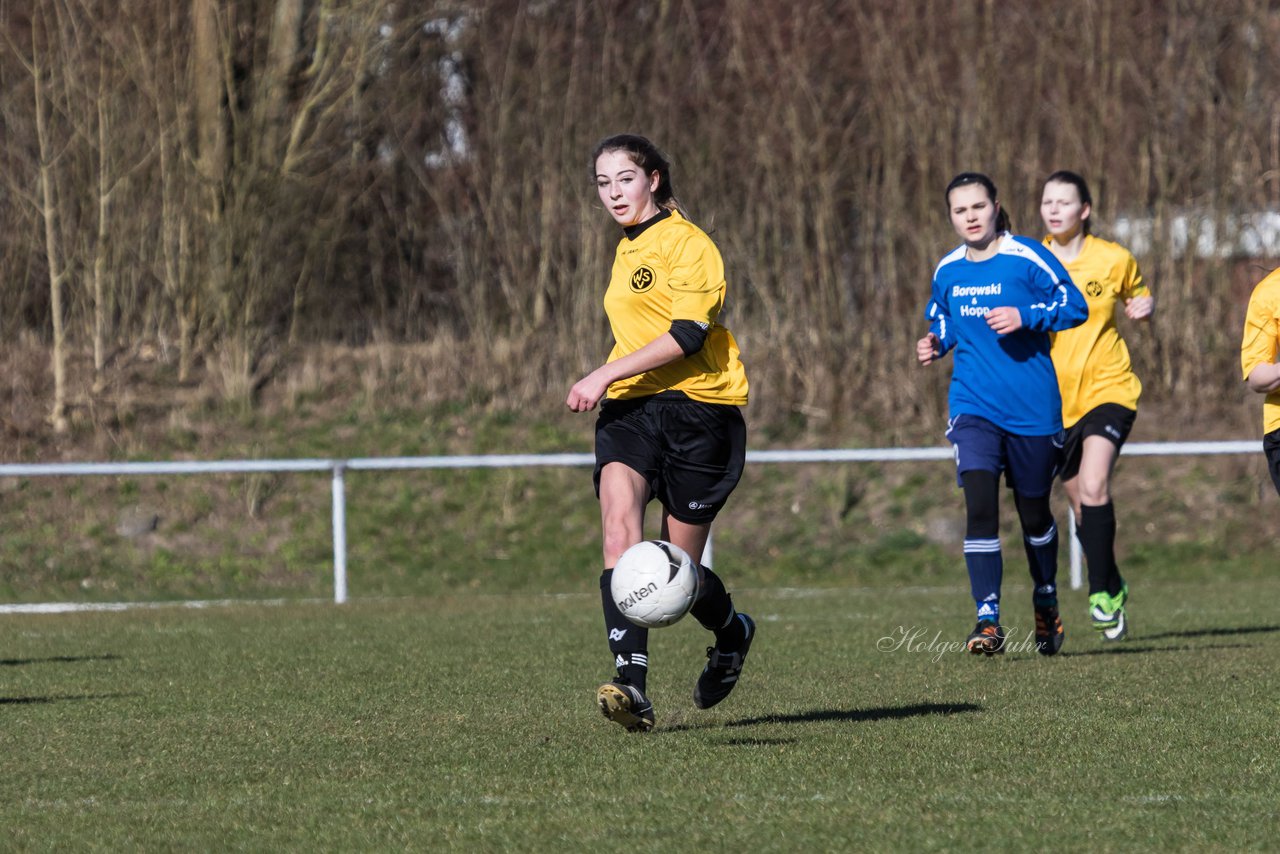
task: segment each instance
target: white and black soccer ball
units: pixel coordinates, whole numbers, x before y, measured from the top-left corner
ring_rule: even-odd
[[[611,581],[611,594],[621,613],[630,621],[640,626],[651,628],[668,626],[680,620],[693,606],[699,591],[699,572],[697,566],[687,553],[672,543],[661,540],[648,540],[635,544],[622,554],[615,565]]]

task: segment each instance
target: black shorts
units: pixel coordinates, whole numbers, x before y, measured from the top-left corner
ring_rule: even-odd
[[[1081,462],[1084,441],[1087,436],[1098,435],[1108,439],[1116,446],[1118,452],[1130,434],[1137,415],[1137,411],[1115,403],[1106,403],[1093,408],[1078,421],[1066,430],[1063,448],[1063,459],[1060,467],[1062,480],[1071,480],[1078,475]]]
[[[677,392],[665,392],[659,395],[637,399],[603,401],[596,426],[595,444],[596,462],[593,478],[598,497],[602,467],[611,462],[621,462],[642,475],[650,486],[650,499],[657,497],[670,515],[687,524],[709,524],[721,510],[743,473],[746,447],[746,429],[740,406],[696,402]]]
[[[1268,466],[1268,470],[1278,494],[1280,494],[1280,428],[1264,435],[1263,446]]]

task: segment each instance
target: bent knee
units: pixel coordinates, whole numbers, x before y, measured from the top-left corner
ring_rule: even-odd
[[[628,548],[638,542],[640,538],[640,533],[629,525],[623,524],[612,525],[606,524],[604,527],[603,546],[606,559],[610,565]]]
[[[1079,503],[1091,506],[1100,506],[1110,502],[1109,483],[1104,479],[1098,479],[1092,480],[1082,477],[1077,481],[1077,486]]]

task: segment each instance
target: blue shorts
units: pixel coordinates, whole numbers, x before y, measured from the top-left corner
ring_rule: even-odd
[[[1049,495],[1059,465],[1063,440],[1062,432],[1045,436],[1024,436],[1011,433],[980,416],[962,414],[950,419],[946,434],[954,449],[958,484],[962,486],[961,475],[968,471],[989,471],[998,476],[1004,472],[1007,485],[1021,495],[1032,498]]]

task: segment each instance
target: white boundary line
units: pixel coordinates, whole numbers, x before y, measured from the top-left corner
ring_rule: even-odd
[[[326,599],[305,598],[301,599],[240,600],[234,599],[208,600],[182,600],[151,602],[76,603],[68,602],[17,604],[0,604],[0,615],[32,614],[41,615],[88,612],[120,612],[134,610],[199,609],[209,609],[234,606],[276,607],[297,604],[330,604],[332,600]]]
[[[172,600],[153,602],[73,603],[69,602],[14,604],[0,604],[0,617],[8,615],[61,615],[77,613],[119,613],[142,610],[209,610],[228,607],[284,607],[293,605],[324,606],[335,604],[329,598],[307,598],[188,600]],[[738,589],[755,597],[782,599],[803,599],[837,595],[864,597],[882,595],[888,591],[894,594],[927,594],[968,590],[968,580],[953,583],[895,586],[890,588],[865,585],[797,587],[793,586],[767,587],[743,587]],[[557,600],[576,599],[598,600],[597,594],[588,591],[570,592],[509,593],[464,591],[426,595],[358,597],[353,601],[364,605],[400,602],[410,603],[442,599],[464,598],[468,600],[507,598],[516,596]],[[1165,581],[1165,585],[1186,583],[1181,581]],[[1015,582],[1029,590],[1027,582]]]
[[[151,602],[109,602],[87,603],[61,602],[14,604],[0,604],[0,615],[59,615],[75,613],[117,613],[142,610],[204,610],[238,606],[259,607],[281,607],[293,605],[321,606],[334,604],[331,599],[307,598],[188,600],[171,600]],[[553,599],[597,598],[593,592],[576,592],[510,593],[444,593],[426,596],[381,597],[357,598],[359,604],[371,604],[391,602],[406,602],[463,597],[467,598],[542,597]],[[740,590],[755,595],[785,599],[804,598],[842,593],[853,595],[866,595],[883,592],[883,588],[860,586],[845,587],[747,587]],[[950,585],[902,586],[893,588],[894,593],[926,593],[947,590],[967,589],[967,583]]]

